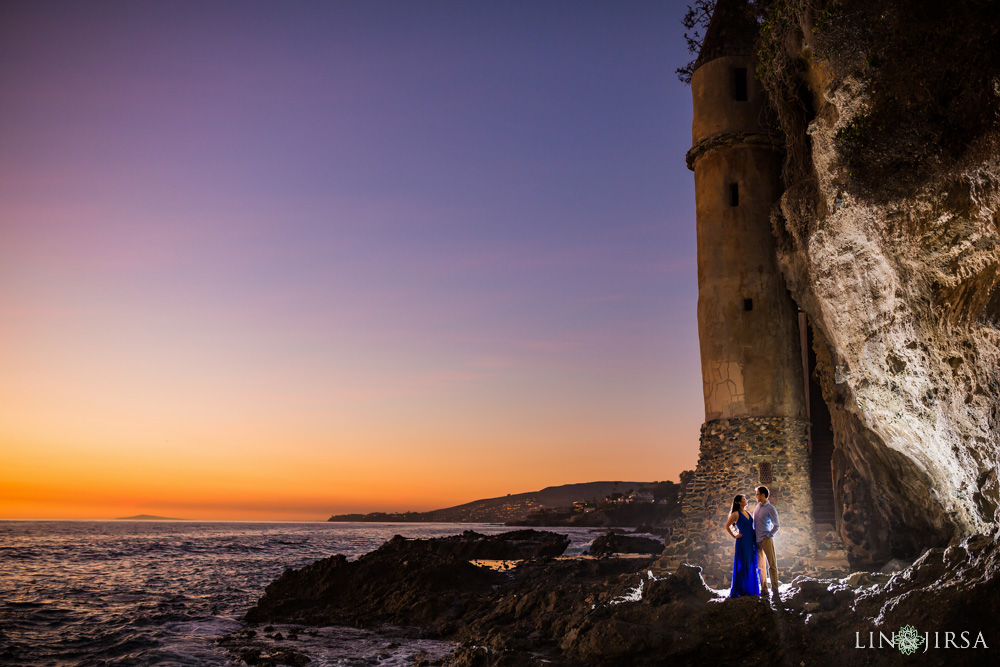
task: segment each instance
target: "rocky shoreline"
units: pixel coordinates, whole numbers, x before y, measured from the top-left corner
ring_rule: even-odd
[[[353,562],[337,555],[297,570],[287,570],[246,615],[248,626],[221,641],[236,658],[253,665],[308,664],[308,657],[296,650],[294,637],[329,625],[384,631],[392,635],[453,642],[455,649],[448,655],[415,659],[413,664],[488,667],[550,665],[771,664],[815,664],[835,656],[840,665],[905,664],[909,657],[879,639],[910,625],[925,638],[919,664],[977,664],[995,660],[1000,636],[993,621],[1000,610],[1000,549],[995,536],[980,535],[946,548],[928,549],[916,562],[895,572],[856,572],[842,579],[798,578],[783,586],[780,599],[753,597],[730,599],[706,585],[697,566],[685,565],[659,578],[650,572],[654,557],[562,557],[566,537],[550,532],[529,530],[488,537],[470,532],[444,539],[414,540],[398,537]],[[518,562],[508,569],[473,564],[470,560]],[[274,624],[285,624],[286,632],[276,649]]]

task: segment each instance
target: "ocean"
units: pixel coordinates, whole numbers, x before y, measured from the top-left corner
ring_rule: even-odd
[[[471,529],[488,535],[515,529],[491,524],[422,524],[129,521],[0,521],[0,666],[54,666],[239,665],[216,640],[244,626],[240,619],[262,594],[265,587],[287,568],[297,568],[339,552],[353,560],[398,534],[408,537],[446,536]],[[447,642],[406,639],[349,628],[322,628],[303,633],[292,648],[311,657],[311,665],[410,665],[420,659],[441,659],[453,649]],[[571,538],[568,554],[583,552],[599,533],[589,528],[553,528]]]

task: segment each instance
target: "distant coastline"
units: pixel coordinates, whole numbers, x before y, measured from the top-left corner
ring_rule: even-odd
[[[545,488],[539,491],[479,500],[454,507],[424,512],[380,512],[343,514],[330,517],[327,521],[338,522],[410,523],[489,523],[516,526],[636,527],[658,532],[668,530],[679,514],[680,500],[684,478],[682,474],[682,483],[611,481],[570,484]]]
[[[184,521],[185,519],[144,514],[137,515],[126,517],[119,517],[114,520],[118,521]]]

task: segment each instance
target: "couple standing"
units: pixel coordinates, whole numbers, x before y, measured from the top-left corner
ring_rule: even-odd
[[[736,538],[736,544],[730,597],[767,594],[765,571],[770,577],[772,593],[776,599],[779,595],[776,560],[772,538],[779,528],[777,513],[773,505],[768,502],[769,491],[764,485],[756,488],[757,504],[752,515],[746,510],[747,498],[741,494],[735,496],[731,513],[726,522],[725,529],[730,536]]]

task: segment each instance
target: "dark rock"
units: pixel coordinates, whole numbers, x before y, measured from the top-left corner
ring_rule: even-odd
[[[561,554],[569,543],[567,536],[542,531],[522,530],[489,537],[470,531],[448,538],[410,540],[397,535],[377,550],[351,563],[341,554],[318,561],[299,570],[287,570],[266,588],[264,595],[246,615],[248,622],[297,622],[309,624],[343,624],[364,627],[385,623],[420,626],[434,634],[446,632],[461,618],[466,605],[490,591],[507,576],[469,563],[469,559],[515,559],[549,557]]]
[[[603,556],[619,553],[640,554],[658,555],[664,551],[664,544],[656,539],[631,535],[625,535],[610,532],[595,539],[590,549],[590,555]]]
[[[890,574],[904,570],[912,564],[911,562],[893,558],[880,569],[880,572]]]
[[[312,661],[308,656],[289,649],[262,646],[252,640],[256,632],[244,629],[221,638],[217,643],[225,648],[238,660],[256,667],[277,667],[282,666],[301,667]]]
[[[662,605],[677,601],[686,601],[705,602],[715,597],[715,592],[707,586],[702,577],[700,567],[685,564],[680,566],[676,571],[663,578],[652,580],[644,597],[646,603],[652,605]]]
[[[349,562],[341,555],[319,561],[299,570],[289,570],[266,588],[264,595],[246,615],[248,622],[276,621],[321,625],[348,625],[364,627],[384,623],[441,627],[461,615],[463,599],[487,593],[503,576],[488,569],[475,566],[461,558],[441,556],[422,550],[407,552],[396,544],[364,556],[355,562]]]
[[[1000,612],[1000,546],[988,536],[979,536],[945,549],[929,549],[912,566],[894,574],[858,572],[841,579],[796,578],[784,592],[784,600],[753,596],[728,599],[706,586],[699,567],[685,564],[666,576],[654,579],[649,572],[650,559],[541,559],[526,561],[508,574],[500,574],[404,540],[394,540],[352,564],[341,558],[329,558],[297,571],[286,571],[247,616],[249,620],[378,626],[385,623],[415,627],[418,634],[444,637],[462,644],[448,662],[451,667],[492,667],[537,665],[788,664],[822,664],[833,654],[844,667],[867,665],[877,657],[864,651],[844,651],[855,644],[855,632],[891,633],[908,624],[922,632],[983,631],[991,648],[996,641],[991,622]],[[276,653],[240,657],[251,664],[266,664]],[[928,656],[929,664],[946,664],[944,653]]]
[[[242,649],[237,653],[238,657],[249,665],[256,665],[260,664],[261,649],[257,648]]]
[[[568,536],[551,532],[526,529],[488,536],[471,531],[465,531],[461,534],[442,538],[411,540],[396,535],[386,546],[392,544],[410,551],[423,550],[437,555],[458,557],[468,560],[520,560],[534,558],[554,557],[563,554],[570,543]]]

